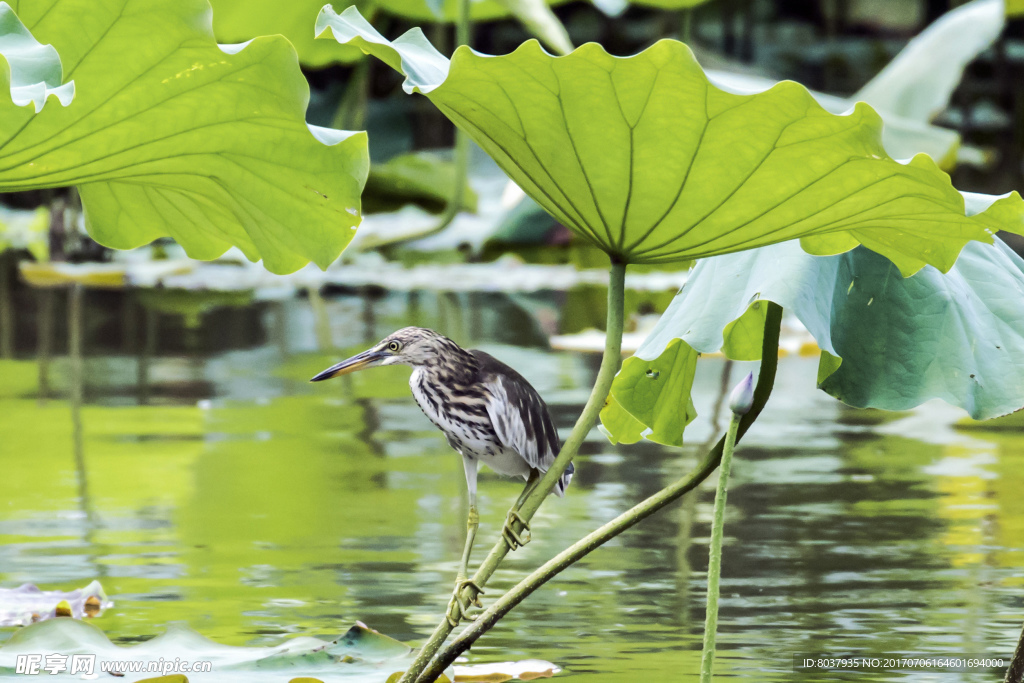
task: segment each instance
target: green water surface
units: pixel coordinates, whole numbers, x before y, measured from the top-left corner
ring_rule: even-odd
[[[425,324],[493,354],[518,368],[543,393],[565,435],[583,404],[600,359],[593,355],[548,350],[547,336],[603,319],[592,292],[522,295],[342,294],[326,297],[327,326],[303,298],[236,297],[212,302],[193,295],[86,292],[81,407],[68,402],[76,379],[66,353],[63,293],[55,306],[53,353],[42,387],[32,340],[38,324],[30,298],[19,309],[19,357],[0,361],[0,588],[32,582],[46,589],[74,589],[98,578],[116,605],[93,622],[119,644],[145,640],[179,621],[222,643],[271,645],[296,634],[335,636],[358,620],[403,641],[422,640],[443,613],[462,547],[466,504],[461,462],[417,408],[407,388],[408,367],[382,368],[316,385],[306,381],[316,372],[406,324]],[[1024,435],[1011,424],[987,431],[956,427],[960,414],[937,403],[898,416],[849,409],[814,389],[816,358],[786,357],[772,403],[737,452],[727,518],[717,672],[748,681],[871,680],[1001,680],[1001,672],[938,674],[871,672],[836,674],[793,672],[794,653],[1011,654],[1024,618]],[[543,587],[472,649],[470,662],[540,658],[564,668],[560,676],[590,683],[697,680],[713,480],[692,497],[643,523]],[[709,437],[724,361],[702,359],[695,398],[700,415],[681,451],[645,444],[613,448],[595,430],[583,448],[568,496],[546,502],[534,523],[533,543],[512,555],[489,585],[487,599],[582,535],[686,472]],[[478,559],[484,555],[522,484],[486,473],[480,483]],[[749,369],[740,363],[730,370],[735,381]]]

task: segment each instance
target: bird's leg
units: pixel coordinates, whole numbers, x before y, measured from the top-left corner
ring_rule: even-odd
[[[473,500],[469,508],[467,524],[467,536],[463,554],[452,597],[445,616],[453,627],[463,618],[472,621],[475,617],[468,616],[468,611],[471,606],[483,607],[478,598],[474,597],[471,602],[462,598],[463,589],[469,586],[473,587],[478,595],[484,593],[476,584],[467,578],[468,570],[468,564],[479,522],[479,516]]]
[[[531,470],[526,486],[508,513],[501,534],[512,552],[530,541],[530,525],[517,513],[522,505],[538,484],[540,477],[538,470]],[[522,532],[516,533],[514,526],[515,521],[522,525]]]
[[[452,598],[446,611],[446,617],[453,629],[462,618],[473,620],[468,614],[469,608],[474,605],[478,607],[482,606],[477,596],[483,593],[479,586],[467,578],[468,574],[468,565],[479,523],[479,517],[476,507],[476,483],[477,461],[463,457],[469,491],[469,509],[467,521],[467,536]],[[469,585],[476,591],[476,595],[471,602],[462,598],[461,593]]]

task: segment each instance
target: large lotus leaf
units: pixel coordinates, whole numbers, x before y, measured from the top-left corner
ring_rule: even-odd
[[[1024,407],[1024,263],[999,239],[993,244],[971,243],[946,275],[929,266],[905,280],[889,261],[862,247],[838,256],[814,257],[787,243],[700,261],[688,281],[634,357],[627,359],[611,390],[616,400],[601,416],[607,431],[620,438],[634,436],[639,428],[618,412],[624,411],[651,431],[644,435],[653,440],[677,444],[689,415],[678,408],[689,401],[688,379],[662,376],[647,381],[686,389],[651,398],[651,389],[639,393],[631,388],[654,366],[676,361],[682,345],[700,354],[721,350],[734,360],[759,360],[766,300],[776,302],[801,321],[823,349],[819,378],[821,388],[850,405],[895,410],[908,409],[936,396],[967,411],[974,419],[986,419]],[[1013,202],[997,202],[989,211],[1008,210]]]
[[[332,63],[350,63],[363,57],[358,49],[339,50],[314,39],[312,25],[323,4],[323,0],[295,0],[285,3],[275,0],[210,0],[213,10],[213,28],[218,41],[224,43],[237,43],[259,36],[281,34],[288,38],[295,48],[301,64],[314,68],[326,66]]]
[[[19,107],[32,103],[36,113],[40,112],[49,96],[54,95],[64,107],[70,104],[74,96],[74,81],[62,85],[62,67],[59,55],[53,46],[40,44],[24,25],[7,2],[0,2],[0,53],[7,64],[7,69],[0,68],[0,88],[8,86],[13,103]]]
[[[742,97],[713,87],[684,44],[664,40],[632,58],[614,58],[596,44],[587,44],[563,58],[553,58],[531,40],[509,55],[491,58],[460,47],[450,63],[416,29],[389,43],[351,7],[339,16],[326,7],[316,22],[318,32],[329,26],[338,42],[356,45],[404,73],[406,91],[424,93],[452,120],[471,135],[526,192],[558,220],[620,260],[632,263],[652,263],[703,258],[803,237],[805,249],[818,254],[840,253],[861,243],[893,260],[906,275],[928,263],[947,271],[967,240],[991,240],[987,228],[965,214],[963,198],[930,158],[921,154],[905,165],[888,158],[880,142],[881,120],[869,106],[860,104],[846,117],[825,111],[802,86],[786,81],[762,93]]]
[[[842,259],[837,275],[837,289],[844,281],[854,284],[844,297],[837,291],[832,314],[832,343],[842,359],[840,367],[820,382],[821,389],[850,405],[898,410],[911,408],[934,396],[964,409],[975,419],[988,419],[1020,409],[1024,402],[1024,260],[998,239],[994,245],[969,244],[948,275],[927,268],[905,281],[889,262],[870,252]]]
[[[66,108],[46,107],[39,115],[0,102],[0,191],[79,185],[89,231],[98,242],[116,248],[133,248],[166,234],[174,238],[195,258],[215,258],[234,245],[275,273],[292,272],[311,260],[324,267],[334,260],[349,241],[359,220],[359,197],[368,166],[365,135],[307,127],[303,120],[309,91],[290,45],[280,37],[260,37],[244,47],[219,48],[213,37],[206,0],[35,0],[15,5],[20,17],[38,39],[55,45],[67,71],[77,81],[77,98]]]
[[[929,154],[942,168],[955,168],[960,145],[960,136],[956,131],[894,114],[878,107],[877,112],[883,119],[882,143],[888,155],[896,159],[908,159],[919,153]],[[708,68],[706,72],[709,79],[716,87],[738,94],[753,94],[763,92],[775,86],[779,81],[756,75]],[[808,91],[821,106],[832,113],[840,115],[852,110],[861,98],[846,98],[815,91]]]

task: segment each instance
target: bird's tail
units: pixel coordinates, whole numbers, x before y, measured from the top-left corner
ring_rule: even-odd
[[[562,474],[555,487],[555,493],[560,497],[564,496],[565,490],[569,486],[575,470],[573,463],[569,463],[569,464]]]

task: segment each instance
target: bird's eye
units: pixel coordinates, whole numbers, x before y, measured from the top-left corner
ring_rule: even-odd
[[[397,352],[401,349],[401,344],[396,341],[391,341],[388,345],[388,350],[392,352]]]

